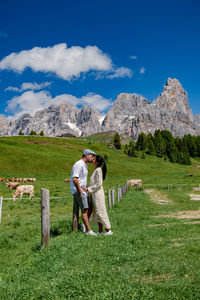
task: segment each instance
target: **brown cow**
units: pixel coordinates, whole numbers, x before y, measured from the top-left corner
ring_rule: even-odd
[[[27,181],[30,182],[36,182],[36,178],[27,178]]]
[[[18,182],[8,182],[10,183],[6,183],[6,187],[8,187],[10,189],[15,189],[21,184]]]

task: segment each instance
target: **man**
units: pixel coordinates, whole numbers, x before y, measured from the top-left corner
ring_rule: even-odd
[[[91,229],[89,223],[88,217],[90,216],[91,212],[91,205],[89,205],[88,201],[88,197],[87,193],[82,190],[82,188],[85,188],[87,184],[88,168],[87,162],[88,163],[92,163],[93,159],[94,158],[92,157],[97,155],[92,151],[88,149],[87,149],[83,151],[83,155],[82,158],[73,165],[71,175],[71,186],[70,184],[72,195],[73,195],[73,217],[75,216],[74,215],[78,215],[79,209],[80,206],[82,216],[83,224],[82,228],[84,232],[86,228],[86,234],[89,235],[97,235]]]

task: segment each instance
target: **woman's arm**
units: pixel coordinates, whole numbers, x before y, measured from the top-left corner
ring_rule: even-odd
[[[102,187],[103,181],[102,176],[102,172],[101,168],[99,168],[96,170],[95,179],[95,183],[89,187],[88,186],[88,190],[90,193],[94,193],[98,191]]]

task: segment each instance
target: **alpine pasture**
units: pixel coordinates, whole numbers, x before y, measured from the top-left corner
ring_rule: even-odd
[[[22,200],[3,200],[2,217],[0,228],[0,299],[117,299],[200,299],[200,273],[199,269],[200,259],[200,237],[199,233],[200,219],[200,201],[191,200],[190,194],[200,194],[191,190],[200,185],[200,159],[192,159],[192,165],[186,166],[171,163],[166,160],[152,156],[133,158],[129,157],[121,150],[110,149],[105,141],[107,137],[101,135],[85,138],[10,137],[0,137],[0,177],[10,178],[15,177],[34,177],[38,180],[33,184],[35,188],[35,197],[32,201],[25,195]],[[124,184],[127,179],[142,179],[143,188],[137,191],[130,187],[128,193],[109,211],[109,215],[114,235],[110,237],[101,236],[95,237],[87,236],[79,232],[73,234],[71,230],[72,206],[72,200],[69,183],[64,183],[64,179],[70,178],[71,168],[75,161],[81,158],[82,152],[84,148],[89,148],[101,155],[107,155],[108,159],[107,163],[108,171],[104,186],[105,191],[111,187]],[[51,235],[50,244],[47,249],[41,248],[40,188],[46,188],[50,190],[50,213]],[[13,191],[6,187],[4,182],[0,182],[0,196],[11,198]],[[89,164],[89,176],[94,166]]]

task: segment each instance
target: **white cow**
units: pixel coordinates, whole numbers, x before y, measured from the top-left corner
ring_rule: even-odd
[[[140,179],[130,179],[132,180],[127,180],[127,184],[132,185],[130,186],[138,185],[140,188],[142,185],[142,180]]]
[[[16,189],[15,193],[13,195],[13,201],[15,201],[17,197],[21,196],[20,197],[20,201],[22,198],[23,194],[28,194],[30,195],[29,199],[34,198],[34,186],[32,185],[20,185],[22,186],[18,186]]]

